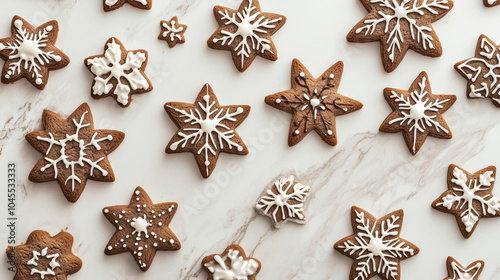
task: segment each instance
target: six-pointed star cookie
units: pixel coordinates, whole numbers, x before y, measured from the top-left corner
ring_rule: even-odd
[[[483,0],[484,5],[487,7],[491,7],[495,6],[500,5],[500,0]]]
[[[121,7],[126,3],[127,3],[137,8],[149,10],[152,6],[152,0],[103,0],[103,7],[105,12],[107,12],[115,10]]]
[[[1,76],[1,82],[7,84],[12,83],[24,77],[34,86],[40,90],[44,89],[48,81],[49,75],[49,70],[54,70],[62,68],[68,65],[70,60],[62,51],[55,46],[59,29],[58,24],[55,20],[47,22],[36,28],[19,16],[14,16],[12,20],[11,31],[13,36],[6,38],[0,39],[0,57],[5,61]]]
[[[201,173],[204,178],[208,178],[215,168],[220,152],[242,155],[248,154],[248,150],[243,141],[235,130],[245,119],[248,115],[250,111],[250,106],[242,105],[221,106],[209,84],[205,84],[195,100],[194,104],[177,102],[167,102],[164,107],[170,117],[179,129],[170,141],[166,148],[166,153],[192,152],[195,158]]]
[[[115,177],[109,161],[106,156],[116,149],[123,140],[125,136],[123,132],[112,130],[94,129],[92,115],[88,105],[84,103],[65,119],[53,112],[44,109],[42,117],[42,122],[44,130],[32,132],[26,135],[26,140],[38,151],[43,153],[43,157],[36,163],[29,175],[29,180],[36,182],[45,182],[57,180],[67,200],[71,202],[76,202],[85,188],[87,179],[109,182],[114,181]]]
[[[452,257],[450,255],[447,259],[447,264],[448,276],[442,280],[479,280],[479,276],[484,267],[484,262],[480,260],[476,261],[471,264],[466,268],[465,268]]]
[[[125,107],[129,106],[132,100],[131,95],[150,91],[154,88],[145,73],[148,57],[147,51],[142,49],[131,51],[127,51],[121,42],[113,37],[106,42],[103,55],[97,55],[86,58],[84,63],[88,69],[94,76],[91,92],[91,96],[95,99],[112,96],[121,107]]]
[[[390,280],[400,280],[400,261],[407,259],[418,254],[419,248],[405,239],[400,238],[400,234],[404,215],[403,210],[398,210],[388,214],[380,219],[377,219],[366,211],[353,205],[351,212],[351,219],[354,235],[349,236],[335,243],[334,249],[346,256],[354,260],[349,277],[350,280],[366,280],[378,275],[381,279]]]
[[[291,78],[291,89],[271,95],[265,97],[265,102],[275,108],[293,114],[289,130],[288,145],[292,146],[300,142],[311,130],[315,130],[320,136],[323,141],[333,146],[337,144],[336,129],[336,117],[356,111],[362,108],[363,104],[355,100],[342,95],[338,93],[338,88],[340,83],[343,70],[343,63],[339,61],[323,73],[321,77],[316,79],[312,76],[308,70],[298,59],[294,59],[292,63]]]
[[[230,50],[236,68],[241,72],[245,71],[251,64],[257,55],[273,61],[278,60],[277,51],[271,36],[281,28],[286,23],[286,17],[282,15],[262,12],[258,0],[243,0],[238,10],[234,10],[226,7],[219,6],[215,6],[213,11],[219,27],[206,42],[210,48],[224,50]]]
[[[437,57],[442,55],[442,47],[437,35],[432,26],[431,23],[438,20],[448,13],[453,6],[453,1],[447,0],[360,0],[369,13],[368,15],[354,26],[347,36],[347,40],[351,42],[367,42],[380,41],[380,49],[383,65],[386,72],[391,72],[396,69],[404,57],[408,49],[412,49],[419,53],[432,57]]]
[[[498,80],[500,78],[500,74],[498,70],[500,67],[500,46],[484,35],[481,35],[478,40],[474,57],[462,61],[455,64],[455,69],[468,81],[467,86],[467,98],[489,98],[495,106],[500,107],[500,84]]]
[[[170,48],[174,47],[177,43],[185,43],[185,39],[184,34],[188,25],[180,24],[176,15],[173,18],[168,21],[163,20],[160,22],[161,30],[160,35],[159,33],[158,39],[167,41]]]
[[[216,254],[204,257],[202,261],[202,267],[207,272],[208,276],[207,280],[231,280],[235,279],[242,280],[255,280],[256,276],[259,272],[261,267],[260,261],[254,258],[247,258],[247,257],[243,249],[238,245],[234,244],[229,246],[228,246],[222,254]]]
[[[393,88],[385,88],[383,94],[393,111],[384,121],[379,128],[379,131],[393,133],[402,131],[406,143],[411,154],[415,155],[424,143],[428,135],[439,138],[452,139],[452,134],[446,122],[442,116],[453,104],[456,100],[456,95],[434,95],[431,90],[429,80],[426,72],[421,72],[407,91]]]
[[[7,256],[15,261],[16,273],[13,280],[53,279],[66,280],[68,275],[78,272],[82,268],[82,263],[81,259],[74,255],[72,251],[73,241],[73,236],[66,232],[61,232],[54,236],[50,236],[48,232],[40,230],[36,230],[30,234],[25,244],[20,245],[13,247],[9,247],[6,251]]]
[[[469,238],[475,230],[480,218],[495,217],[500,217],[500,203],[497,198],[493,195],[492,191],[496,174],[496,168],[492,166],[487,167],[472,174],[453,164],[449,166],[447,179],[448,189],[437,199],[432,203],[432,207],[443,212],[455,215],[460,231],[465,238]]]
[[[113,255],[125,252],[130,252],[142,271],[146,271],[149,269],[157,250],[179,250],[181,245],[175,234],[168,227],[177,210],[177,203],[171,202],[154,204],[144,189],[137,187],[132,196],[129,205],[110,206],[103,209],[104,216],[110,221],[117,230],[108,243],[105,250],[105,255]]]

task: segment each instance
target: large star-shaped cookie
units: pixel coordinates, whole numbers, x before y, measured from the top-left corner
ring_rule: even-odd
[[[481,218],[500,217],[500,203],[497,198],[493,195],[492,191],[496,174],[496,168],[492,166],[487,167],[472,174],[453,164],[449,166],[447,179],[448,185],[448,190],[446,191],[432,203],[432,207],[443,212],[455,215],[460,231],[465,238],[469,238],[472,234]]]
[[[363,5],[369,13],[369,14],[354,26],[347,36],[347,40],[351,42],[367,42],[380,41],[380,49],[383,65],[386,72],[391,72],[396,69],[404,57],[408,49],[412,49],[419,53],[432,57],[436,57],[441,56],[442,52],[441,44],[436,33],[431,24],[446,15],[453,6],[453,0],[360,0]]]
[[[142,271],[148,270],[158,250],[179,250],[181,245],[175,234],[168,227],[177,210],[177,203],[170,202],[154,204],[144,189],[137,187],[132,196],[129,205],[110,206],[103,209],[104,216],[110,221],[117,230],[109,241],[105,249],[105,255],[113,255],[125,252],[130,252]]]
[[[421,72],[412,84],[408,90],[404,90],[392,88],[385,88],[383,94],[393,111],[384,121],[379,128],[379,131],[393,133],[402,131],[406,143],[411,154],[415,155],[424,143],[428,135],[439,138],[452,139],[452,134],[446,122],[442,116],[453,104],[456,100],[456,95],[434,95],[431,90],[429,80],[426,72]]]
[[[484,262],[480,260],[476,261],[472,263],[466,268],[465,268],[452,257],[450,255],[447,259],[447,266],[448,276],[442,280],[480,280],[478,278],[484,267]]]
[[[371,278],[376,275],[385,280],[400,280],[400,261],[407,259],[414,256],[419,253],[419,248],[405,239],[400,238],[400,234],[404,215],[403,210],[398,210],[388,214],[380,219],[377,219],[366,211],[353,205],[351,212],[351,218],[354,234],[339,241],[334,245],[334,249],[346,256],[354,260],[349,277],[350,280],[366,280]]]
[[[54,70],[62,68],[68,65],[70,60],[62,51],[55,46],[59,29],[58,22],[54,20],[47,22],[36,28],[25,20],[18,16],[14,16],[12,20],[11,30],[12,36],[6,38],[0,39],[0,56],[5,62],[2,71],[1,78],[1,82],[7,84],[12,83],[24,77],[34,86],[40,90],[44,89],[48,81],[49,75],[49,70]]]
[[[202,267],[207,272],[208,276],[207,280],[231,280],[235,279],[240,280],[255,280],[257,275],[261,269],[261,265],[260,261],[254,258],[248,258],[243,249],[238,245],[234,244],[227,247],[222,254],[215,254],[204,257],[202,261]]]
[[[176,124],[179,129],[170,141],[166,148],[166,153],[171,153],[192,152],[195,158],[201,173],[204,178],[208,178],[215,168],[220,152],[242,155],[248,154],[248,150],[243,141],[235,130],[245,119],[248,115],[250,111],[250,106],[242,105],[220,106],[218,100],[209,84],[205,84],[195,100],[194,104],[177,102],[169,102],[164,105],[165,109],[172,120]]]
[[[115,10],[121,7],[126,3],[127,3],[137,8],[149,10],[152,6],[152,0],[103,0],[103,7],[105,12],[107,12]]]
[[[277,51],[271,36],[281,28],[286,23],[286,17],[282,15],[262,12],[258,0],[243,0],[237,11],[226,7],[219,6],[215,6],[213,11],[219,27],[206,42],[210,48],[224,50],[230,50],[236,68],[241,72],[245,71],[251,64],[257,55],[273,61],[278,60]]]
[[[87,103],[82,103],[70,116],[65,119],[53,112],[44,109],[42,120],[44,130],[32,132],[26,135],[26,140],[38,151],[43,153],[43,157],[36,163],[29,175],[29,180],[36,182],[45,182],[57,180],[66,198],[71,202],[76,202],[82,193],[86,185],[87,179],[99,181],[112,182],[115,178],[111,165],[106,156],[114,151],[124,139],[125,134],[119,131],[102,129],[94,129],[92,113]]]
[[[275,108],[293,114],[289,130],[288,145],[292,146],[300,142],[310,131],[315,130],[326,143],[333,146],[337,145],[336,126],[336,117],[356,111],[362,108],[363,104],[355,100],[342,95],[338,93],[338,89],[343,71],[343,63],[339,61],[327,70],[317,79],[312,76],[308,70],[298,59],[294,59],[292,63],[291,78],[291,89],[271,95],[265,97],[265,102]]]

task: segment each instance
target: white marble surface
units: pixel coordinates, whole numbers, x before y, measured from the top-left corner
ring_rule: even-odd
[[[236,70],[228,52],[209,49],[205,42],[217,27],[211,8],[216,4],[237,8],[239,0],[153,0],[153,10],[145,11],[126,6],[108,14],[102,11],[102,0],[19,0],[2,2],[0,13],[0,37],[10,36],[11,18],[17,14],[37,25],[52,19],[59,20],[60,30],[57,45],[72,59],[68,67],[52,72],[47,87],[41,93],[23,79],[12,85],[0,85],[0,220],[6,224],[6,163],[14,160],[18,165],[18,219],[17,242],[23,242],[32,230],[43,229],[53,234],[65,228],[75,237],[74,251],[83,261],[83,269],[69,279],[207,279],[200,265],[203,256],[222,252],[230,243],[239,243],[251,255],[261,260],[263,265],[258,279],[347,279],[352,261],[331,249],[334,242],[352,233],[349,211],[352,205],[360,206],[378,217],[403,207],[405,214],[402,236],[420,247],[421,253],[402,263],[402,280],[441,279],[446,276],[446,258],[449,254],[465,265],[481,258],[486,264],[480,279],[500,279],[498,232],[500,228],[500,219],[482,219],[471,238],[467,241],[461,236],[453,216],[433,210],[429,204],[446,189],[446,174],[449,163],[455,163],[472,172],[489,165],[500,167],[500,127],[498,123],[500,111],[487,100],[468,100],[465,96],[466,81],[452,68],[454,63],[473,55],[478,36],[483,33],[500,43],[497,24],[500,7],[486,9],[480,0],[457,1],[449,14],[434,25],[443,44],[444,54],[439,58],[428,58],[410,51],[399,67],[390,75],[383,71],[377,43],[353,44],[345,42],[346,33],[367,13],[358,0],[261,0],[262,10],[287,15],[288,22],[273,38],[278,50],[279,61],[273,62],[258,58],[243,75]],[[46,108],[68,115],[83,102],[88,102],[93,111],[96,128],[112,128],[126,132],[124,143],[109,156],[116,175],[114,183],[89,181],[83,194],[75,205],[66,201],[56,181],[38,184],[27,181],[28,173],[41,155],[24,140],[24,134],[41,128],[41,112]],[[251,150],[249,156],[223,155],[210,179],[202,179],[191,154],[166,155],[163,150],[176,129],[161,106],[168,101],[192,102],[205,82],[211,83],[222,104],[247,104],[253,106],[250,116],[237,130]],[[264,96],[289,88],[291,60],[298,57],[316,77],[338,60],[344,61],[345,69],[339,92],[365,103],[363,110],[337,118],[339,143],[334,148],[324,144],[314,132],[293,148],[286,146],[290,115],[265,105]],[[129,253],[112,256],[104,256],[103,249],[115,230],[100,212],[104,206],[128,203],[133,189],[139,185],[146,189],[155,202],[174,201],[179,203],[179,209],[170,226],[182,242],[182,249],[175,252],[159,251],[148,273],[141,272]],[[382,89],[388,86],[407,89],[421,70],[427,70],[434,93],[455,94],[459,99],[444,116],[453,132],[452,140],[429,138],[416,157],[409,155],[401,134],[378,133],[378,127],[391,110],[383,99]],[[92,77],[83,64],[84,57],[102,53],[105,41],[112,36],[119,38],[129,50],[143,48],[150,52],[147,72],[155,87],[152,92],[136,96],[128,109],[119,108],[112,98],[93,100],[89,94]],[[273,229],[269,218],[257,214],[252,208],[262,191],[276,176],[294,174],[313,188],[305,209],[310,221],[305,225],[288,223],[278,230]],[[157,40],[159,21],[169,19],[175,14],[187,25],[186,43],[170,49],[165,42]],[[0,279],[10,279],[14,274],[7,271],[6,258],[1,256]],[[0,228],[0,248],[6,247],[7,234],[6,226]],[[500,194],[499,186],[493,192]]]

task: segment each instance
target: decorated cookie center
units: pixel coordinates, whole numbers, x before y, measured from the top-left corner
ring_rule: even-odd
[[[400,5],[399,5],[395,2],[396,4],[394,10],[394,16],[398,18],[399,19],[408,17],[407,16],[408,10],[403,6],[409,1],[402,1],[404,2]]]
[[[42,252],[35,251],[37,250],[32,251],[33,256],[27,263],[28,266],[34,266],[34,268],[31,268],[30,274],[33,275],[38,274],[41,279],[45,279],[45,276],[50,275],[54,276],[55,274],[54,269],[61,266],[57,261],[59,254],[48,254],[48,247],[46,247],[40,251]],[[46,269],[42,268],[42,260],[45,264]]]
[[[425,113],[426,109],[425,103],[419,100],[416,103],[410,107],[410,117],[415,120],[419,120],[425,117]]]
[[[82,158],[85,156],[84,149],[85,149],[84,142],[83,140],[80,140],[75,137],[70,137],[60,141],[61,148],[60,151],[61,155],[63,158],[63,162],[67,165],[74,163],[77,163],[82,162]]]
[[[144,233],[145,237],[148,238],[149,238],[148,231],[148,227],[153,225],[147,221],[145,213],[143,217],[133,218],[131,223],[130,224],[134,229],[135,230],[131,233],[133,234],[137,233],[138,237],[142,236],[141,235],[141,233]]]
[[[38,42],[34,40],[24,40],[20,45],[18,49],[19,55],[21,59],[22,60],[29,61],[33,61],[41,52],[40,48],[39,50]]]
[[[384,248],[384,245],[382,239],[374,237],[372,237],[367,247],[367,248],[373,255],[378,256],[382,256]]]

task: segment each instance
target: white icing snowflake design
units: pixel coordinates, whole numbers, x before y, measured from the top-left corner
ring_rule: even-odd
[[[483,262],[476,262],[472,267],[465,269],[458,264],[454,261],[451,262],[451,267],[453,271],[453,275],[451,279],[452,280],[474,280],[479,275],[482,270],[483,266]]]
[[[204,264],[211,274],[214,280],[248,280],[250,276],[254,275],[260,267],[259,263],[252,259],[244,259],[238,250],[229,249],[227,253],[223,256],[219,255],[215,255],[213,261]],[[226,260],[230,259],[230,268],[226,264]]]
[[[177,29],[176,24],[177,24],[175,20],[171,20],[170,22],[164,21],[166,22],[162,22],[162,27],[166,29],[167,30],[162,33],[162,37],[169,38],[169,40],[173,42],[177,37],[178,40],[182,40],[181,32],[185,29],[181,26],[180,25]]]
[[[33,257],[29,260],[28,259],[27,265],[30,266],[38,267],[39,263],[38,265],[37,260],[38,262],[40,257],[43,257],[50,261],[47,268],[44,270],[40,270],[37,268],[32,268],[30,274],[32,275],[39,274],[41,279],[45,279],[45,276],[49,275],[54,276],[56,276],[55,275],[54,269],[61,266],[60,265],[57,261],[59,254],[48,254],[48,247],[43,248],[41,252],[35,251],[31,252],[33,253]]]
[[[267,191],[258,201],[255,207],[258,211],[267,216],[271,217],[272,221],[276,228],[280,228],[287,220],[302,224],[306,222],[306,218],[304,214],[303,204],[309,193],[311,187],[295,182],[293,175],[288,178],[281,178],[274,183],[274,186],[267,190]]]

